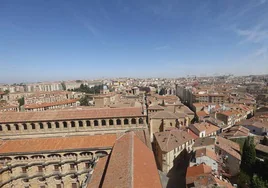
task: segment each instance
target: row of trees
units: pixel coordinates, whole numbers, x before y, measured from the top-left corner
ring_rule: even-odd
[[[89,94],[100,94],[100,91],[103,87],[103,85],[101,85],[95,86],[90,88],[90,87],[87,86],[89,85],[81,84],[80,87],[73,90],[71,91],[81,92]]]
[[[241,170],[239,177],[238,182],[239,187],[246,188],[250,187],[255,188],[264,188],[268,187],[268,170],[267,172],[268,166],[268,161],[266,158],[264,162],[263,162],[259,160],[256,160],[256,153],[254,141],[253,137],[248,137],[245,141],[244,143],[241,162],[240,168]]]

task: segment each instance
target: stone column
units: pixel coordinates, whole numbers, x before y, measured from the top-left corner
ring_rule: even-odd
[[[56,129],[56,125],[54,121],[53,122],[49,122],[51,123],[51,127],[53,131],[58,131],[58,129]]]
[[[136,126],[139,126],[139,118],[136,118]]]
[[[105,119],[106,125],[108,128],[109,126],[109,119]]]

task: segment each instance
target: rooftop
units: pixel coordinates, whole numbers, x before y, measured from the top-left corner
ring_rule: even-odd
[[[130,187],[137,188],[147,187],[162,188],[156,164],[154,158],[153,152],[136,136],[134,132],[129,132],[118,138],[112,151],[106,173],[104,179],[102,187],[106,188],[115,187],[121,188],[126,188]]]
[[[3,140],[0,144],[0,153],[3,154],[9,154],[28,153],[45,152],[49,152],[67,150],[85,149],[92,148],[102,148],[111,147],[114,145],[116,138],[116,134],[108,134],[104,135],[82,136],[55,137],[43,138],[18,139],[14,140]]]
[[[215,161],[217,161],[217,157],[214,151],[211,150],[207,148],[202,148],[197,150],[196,151],[195,155],[196,159],[198,157],[206,156],[214,160]]]
[[[178,130],[170,130],[172,131],[167,131],[154,133],[154,136],[162,151],[167,152],[168,152],[180,146],[189,141],[194,139],[191,135],[184,131]]]
[[[133,108],[129,107],[131,108],[95,108],[91,109],[71,110],[61,110],[53,111],[31,112],[19,112],[15,113],[11,112],[0,112],[0,123],[6,123],[15,122],[13,123],[19,122],[17,123],[24,122],[46,121],[60,120],[91,119],[105,118],[124,117],[139,117],[143,116],[141,108]]]

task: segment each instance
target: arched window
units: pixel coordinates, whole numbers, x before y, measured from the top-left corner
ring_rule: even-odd
[[[102,120],[102,126],[106,126],[106,121],[104,120]]]
[[[79,121],[79,127],[83,127],[83,122],[81,121]]]
[[[112,119],[109,120],[109,125],[114,125],[114,123]]]
[[[14,124],[16,130],[19,130],[19,125],[18,124]]]
[[[25,131],[26,129],[27,131],[27,124],[22,124]]]
[[[136,124],[136,119],[134,118],[131,119],[131,124]]]
[[[31,123],[32,130],[33,129],[35,129],[36,128],[34,123]]]
[[[143,124],[143,119],[141,118],[139,118],[139,124]]]
[[[119,119],[116,120],[117,125],[121,125],[121,120]]]
[[[1,124],[0,127],[0,131],[3,131],[2,126]]]
[[[67,125],[67,122],[63,122],[63,127],[65,128],[69,127]]]
[[[44,129],[43,123],[39,123],[40,129]]]
[[[75,127],[75,122],[73,121],[71,121],[71,127]]]
[[[127,125],[129,124],[129,120],[128,119],[124,119],[124,124]]]
[[[98,121],[96,120],[94,120],[94,126],[98,126]]]
[[[55,122],[55,124],[56,128],[60,128],[59,122]]]
[[[90,121],[86,121],[86,124],[88,127],[91,126]]]
[[[10,125],[8,124],[6,124],[6,127],[9,132],[11,129]]]
[[[46,124],[48,125],[48,129],[51,129],[52,127],[51,123],[49,122]]]

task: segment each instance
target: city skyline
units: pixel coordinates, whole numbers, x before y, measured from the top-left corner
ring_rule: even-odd
[[[0,52],[0,80],[4,83],[13,83],[61,80],[88,79],[106,77],[183,77],[188,75],[207,76],[230,74],[240,75],[255,74],[268,74],[268,23],[267,19],[268,13],[268,4],[267,0],[253,1],[204,1],[200,2],[192,1],[139,1],[119,1],[106,3],[102,1],[55,1],[47,1],[40,2],[30,0],[26,2],[16,1],[2,1],[0,8],[0,35],[1,39]]]

